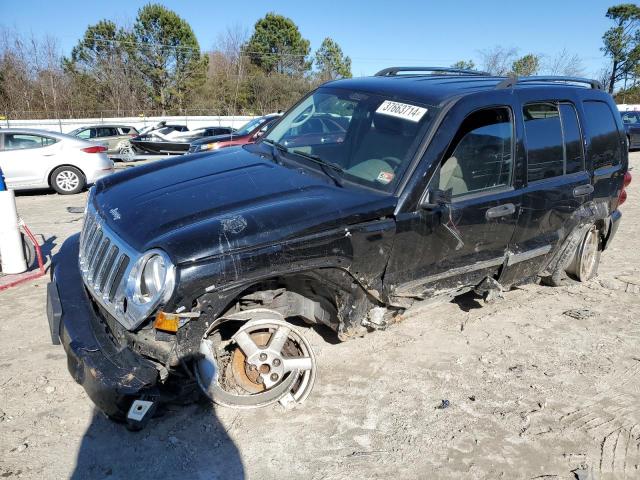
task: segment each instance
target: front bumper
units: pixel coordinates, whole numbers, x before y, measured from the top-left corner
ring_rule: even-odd
[[[53,258],[52,281],[47,287],[47,314],[53,344],[62,343],[68,357],[68,368],[75,381],[81,385],[95,404],[105,413],[115,419],[125,419],[128,411],[134,400],[144,397],[155,397],[158,380],[158,371],[154,364],[129,349],[118,344],[110,334],[108,327],[104,321],[96,312],[83,284],[78,265],[79,234],[71,237],[63,244],[58,254]]]

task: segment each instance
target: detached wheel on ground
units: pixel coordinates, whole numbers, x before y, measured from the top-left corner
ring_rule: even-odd
[[[586,232],[578,246],[574,256],[571,262],[566,270],[568,274],[577,280],[585,282],[594,277],[597,273],[601,254],[599,232],[596,226],[592,225]]]
[[[86,182],[84,176],[81,171],[74,167],[70,166],[63,166],[54,170],[51,176],[51,186],[57,193],[65,195],[79,193],[84,187]]]

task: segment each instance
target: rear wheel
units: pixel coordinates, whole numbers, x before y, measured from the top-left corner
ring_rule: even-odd
[[[54,170],[51,176],[51,187],[58,193],[64,195],[71,194],[75,194],[81,191],[84,187],[86,182],[85,183],[84,175],[77,168],[70,166],[62,166]]]
[[[589,280],[597,274],[600,258],[600,243],[599,232],[596,226],[592,225],[586,232],[582,240],[578,246],[571,262],[566,270],[568,274],[577,280],[584,282]]]

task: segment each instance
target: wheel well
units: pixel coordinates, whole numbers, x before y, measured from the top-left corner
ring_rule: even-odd
[[[223,311],[223,315],[234,312],[256,308],[268,308],[278,311],[285,317],[300,317],[308,323],[322,323],[336,330],[338,307],[337,303],[338,292],[325,284],[322,280],[311,273],[275,277],[261,280],[248,286],[234,296]]]
[[[62,167],[70,167],[75,169],[79,171],[83,177],[83,179],[86,185],[86,175],[82,169],[74,165],[68,164],[61,164],[63,165],[58,165],[51,169],[51,170],[48,175],[48,183],[50,187],[53,187],[52,183],[53,179],[52,177],[54,172],[58,169]]]

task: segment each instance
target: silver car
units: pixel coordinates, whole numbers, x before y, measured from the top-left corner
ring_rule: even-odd
[[[15,190],[51,188],[61,194],[74,194],[80,192],[85,186],[93,183],[99,179],[114,172],[114,164],[106,154],[106,147],[67,135],[42,130],[9,128],[11,129],[0,129],[0,165],[8,187]]]
[[[138,135],[137,129],[131,126],[119,125],[97,125],[93,126],[81,127],[69,132],[69,135],[77,137],[81,139],[104,145],[108,148],[107,153],[118,153],[123,146],[127,144],[129,139]]]

